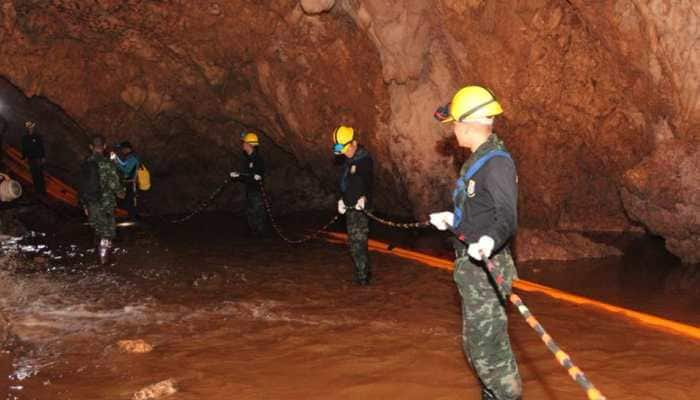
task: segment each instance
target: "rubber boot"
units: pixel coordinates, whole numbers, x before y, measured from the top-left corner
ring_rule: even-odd
[[[107,239],[101,239],[99,244],[98,251],[100,262],[101,265],[105,265],[108,264],[110,251],[112,244],[111,245],[111,240]]]

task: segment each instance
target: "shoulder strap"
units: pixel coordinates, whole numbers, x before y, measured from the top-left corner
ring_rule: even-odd
[[[512,158],[508,152],[501,150],[494,150],[486,154],[471,165],[464,176],[463,175],[464,180],[468,180],[472,178],[489,160],[495,157],[502,157],[507,158],[512,160]]]

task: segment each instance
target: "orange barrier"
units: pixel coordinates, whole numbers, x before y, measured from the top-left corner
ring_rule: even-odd
[[[46,192],[50,197],[70,206],[75,207],[79,207],[78,195],[77,191],[62,181],[48,174],[45,174],[45,180]],[[21,153],[13,147],[5,145],[4,150],[7,157],[4,158],[3,162],[12,172],[16,176],[27,183],[32,183],[31,173],[27,161],[23,159]],[[126,211],[118,208],[115,212],[116,216],[123,217],[128,215]]]
[[[621,315],[643,324],[668,332],[700,340],[700,328],[670,320],[616,306],[573,294],[525,280],[519,279],[512,284],[514,288],[528,292],[538,292],[559,300],[579,305],[587,305],[608,312]],[[414,251],[396,247],[390,249],[388,244],[375,240],[369,240],[369,248],[374,251],[389,254],[416,261],[432,267],[447,270],[453,270],[453,262],[448,260]],[[347,234],[332,232],[325,232],[329,242],[340,244],[345,243],[347,239]]]

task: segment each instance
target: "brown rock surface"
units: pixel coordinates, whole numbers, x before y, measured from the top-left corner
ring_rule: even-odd
[[[146,387],[142,389],[137,392],[132,396],[132,400],[147,400],[158,399],[166,397],[176,393],[177,391],[174,380],[169,379]]]
[[[378,162],[377,208],[418,215],[450,206],[450,188],[463,154],[450,145],[442,128],[432,120],[433,109],[466,83],[485,84],[494,90],[507,112],[495,128],[505,138],[518,163],[521,186],[521,224],[533,227],[624,230],[631,226],[627,214],[669,239],[669,248],[688,261],[698,260],[698,229],[659,229],[651,209],[669,204],[695,204],[679,191],[662,200],[648,192],[637,201],[619,193],[638,193],[628,175],[657,164],[645,162],[668,139],[694,150],[700,130],[700,56],[697,49],[700,6],[696,1],[624,0],[593,2],[447,0],[277,1],[175,2],[171,3],[63,0],[47,4],[2,0],[0,10],[0,73],[29,96],[45,96],[91,132],[101,132],[114,140],[127,137],[150,159],[155,181],[167,190],[152,195],[162,210],[180,210],[208,193],[228,171],[239,130],[249,126],[261,128],[273,165],[269,186],[280,201],[302,207],[330,208],[337,174],[330,157],[329,131],[340,122],[354,125]]]
[[[601,243],[597,243],[577,233],[548,231],[533,229],[520,229],[515,242],[515,257],[517,262],[524,262],[538,260],[549,260],[566,261],[589,258],[600,258],[618,256],[622,256],[622,252],[615,248]]]
[[[117,342],[117,344],[120,350],[127,353],[147,353],[153,351],[153,346],[141,339],[134,340],[121,340]]]
[[[672,140],[657,147],[653,154],[625,174],[625,186],[621,192],[623,201],[630,217],[641,222],[652,232],[666,238],[666,246],[668,250],[677,255],[686,262],[700,263],[700,145],[677,140]]]

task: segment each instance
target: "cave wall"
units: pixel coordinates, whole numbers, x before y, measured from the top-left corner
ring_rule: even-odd
[[[222,161],[237,157],[237,132],[245,126],[261,129],[278,166],[271,176],[272,190],[286,200],[306,196],[299,206],[329,208],[337,174],[330,153],[330,131],[341,122],[358,127],[361,141],[374,153],[378,166],[377,208],[417,216],[450,206],[449,193],[459,163],[466,155],[449,142],[450,134],[432,119],[432,111],[466,83],[484,84],[494,90],[507,112],[495,126],[517,159],[521,184],[520,217],[522,225],[563,229],[625,230],[637,223],[683,246],[668,246],[686,260],[696,260],[697,250],[685,250],[700,237],[699,208],[694,179],[685,179],[673,193],[658,197],[654,179],[633,179],[640,173],[677,176],[697,173],[700,118],[699,4],[691,0],[618,0],[602,2],[575,0],[486,1],[482,0],[316,0],[163,2],[58,0],[50,2],[1,0],[0,72],[29,96],[42,96],[59,105],[88,132],[101,132],[111,138],[128,138],[147,154],[164,188],[180,187],[177,196],[163,194],[163,204],[173,210],[209,191],[229,167]],[[677,216],[673,230],[658,221],[669,216],[648,210],[659,208]],[[690,150],[677,152],[678,162],[656,163],[670,148]],[[298,191],[287,188],[293,180]]]

